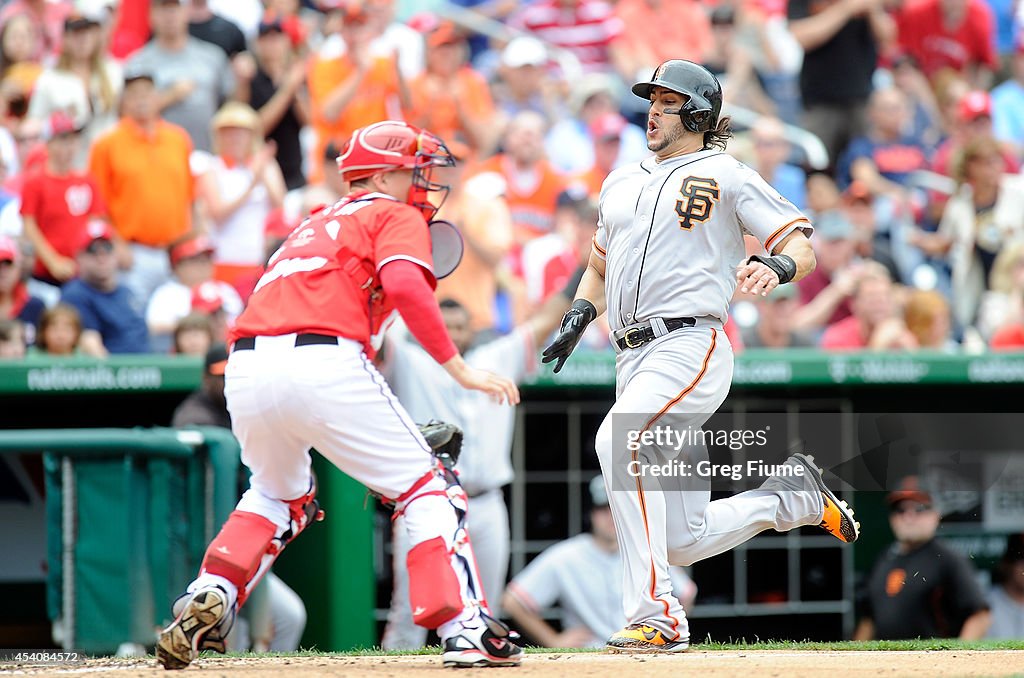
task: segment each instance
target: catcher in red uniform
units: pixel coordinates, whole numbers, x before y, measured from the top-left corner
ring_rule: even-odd
[[[436,630],[444,645],[444,666],[517,665],[523,654],[504,625],[490,616],[466,527],[466,498],[453,473],[441,464],[372,363],[377,340],[397,311],[421,345],[465,388],[483,391],[508,404],[517,404],[520,394],[512,381],[466,366],[448,335],[432,291],[436,284],[429,221],[437,210],[427,196],[449,188],[431,181],[431,168],[452,165],[455,159],[438,137],[402,122],[385,121],[357,130],[338,159],[339,170],[352,189],[346,197],[306,218],[273,256],[232,333],[225,389],[233,430],[242,447],[242,460],[251,471],[250,486],[207,550],[199,575],[173,605],[174,621],[160,633],[156,656],[166,669],[184,668],[204,649],[224,650],[224,640],[238,608],[284,547],[312,522],[321,518],[311,466],[311,447],[396,507],[405,517],[413,546],[408,556],[411,602],[416,623]]]

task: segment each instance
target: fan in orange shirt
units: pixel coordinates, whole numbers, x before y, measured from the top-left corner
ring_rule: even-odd
[[[619,156],[621,135],[627,124],[626,118],[617,113],[611,112],[600,115],[591,122],[589,129],[594,147],[594,163],[589,169],[574,176],[573,183],[582,186],[586,191],[588,196],[596,200],[600,194],[601,187],[606,177],[615,167]]]
[[[450,186],[451,191],[437,213],[437,218],[452,222],[459,228],[465,243],[463,258],[455,271],[438,282],[436,293],[438,299],[450,298],[456,300],[469,312],[471,325],[475,331],[492,329],[496,325],[495,300],[499,286],[498,282],[505,259],[513,245],[513,230],[511,214],[503,195],[505,182],[493,173],[476,174],[469,178],[464,178],[473,170],[460,160],[454,167],[437,169],[437,180]],[[456,141],[449,148],[457,159],[463,158],[469,149]]]
[[[494,150],[497,140],[497,127],[494,123],[495,109],[487,81],[482,75],[467,65],[468,47],[465,37],[448,21],[440,22],[432,15],[422,15],[412,22],[425,35],[426,51],[426,69],[409,84],[412,107],[409,117],[410,123],[433,131],[448,142],[458,141],[467,144],[478,157],[487,155]]]
[[[342,2],[330,2],[329,12],[340,12],[343,24],[340,32],[345,48],[344,54],[337,56],[316,55],[310,62],[308,80],[313,128],[318,138],[313,154],[311,182],[321,181],[322,168],[320,160],[328,143],[333,142],[339,146],[348,140],[354,130],[382,120],[404,120],[403,110],[409,107],[408,89],[402,78],[395,55],[375,56],[370,53],[370,44],[376,36],[375,24],[370,19],[369,8],[363,0],[347,0]]]
[[[566,188],[566,178],[556,172],[545,157],[544,144],[545,121],[540,114],[530,111],[524,111],[513,117],[506,130],[503,143],[505,152],[491,157],[479,165],[479,172],[495,172],[504,177],[507,185],[505,197],[512,214],[516,244],[515,259],[521,246],[534,238],[551,232],[558,195]]]

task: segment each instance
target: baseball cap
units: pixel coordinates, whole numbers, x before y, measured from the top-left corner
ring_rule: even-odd
[[[221,343],[212,345],[205,356],[204,365],[205,371],[208,375],[217,376],[224,376],[228,358],[228,351],[226,346]]]
[[[43,125],[41,133],[43,140],[48,141],[57,138],[77,134],[81,132],[81,128],[69,114],[63,111],[54,111]]]
[[[87,250],[95,241],[100,240],[113,241],[115,238],[115,233],[112,227],[105,221],[95,219],[88,222],[81,238],[79,249],[83,251]]]
[[[599,475],[591,480],[589,484],[589,491],[593,508],[602,507],[610,505],[606,490],[603,477]]]
[[[64,31],[75,31],[98,26],[102,23],[104,17],[91,9],[76,8],[64,20]]]
[[[284,27],[280,17],[275,13],[269,12],[262,17],[258,26],[258,35],[262,36],[272,32],[277,32],[284,33]]]
[[[346,24],[365,23],[369,18],[365,4],[362,0],[321,0],[317,3],[322,12],[340,11],[343,15]]]
[[[962,122],[970,122],[982,117],[992,117],[992,104],[990,95],[985,90],[974,90],[963,96],[958,105],[958,113]]]
[[[570,184],[567,188],[559,193],[556,199],[556,208],[567,208],[574,209],[584,203],[588,200],[587,190],[585,186],[578,184]]]
[[[193,311],[209,315],[217,312],[223,309],[224,301],[219,285],[216,281],[208,280],[196,286],[193,290],[191,302],[191,307]]]
[[[542,66],[548,62],[547,50],[542,42],[536,38],[529,36],[521,36],[510,41],[501,53],[501,64],[510,68],[517,68],[529,65]]]
[[[458,31],[453,23],[449,21],[443,21],[426,35],[426,42],[428,47],[437,47],[450,44],[456,44],[462,42],[464,38]]]
[[[206,236],[198,235],[173,245],[170,249],[169,255],[172,266],[175,266],[184,259],[196,256],[202,254],[212,254],[215,250],[213,243]]]
[[[891,492],[886,497],[886,503],[892,506],[902,501],[909,500],[914,501],[931,506],[933,502],[931,494],[921,481],[917,476],[908,476],[903,478],[897,488]]]
[[[820,214],[814,221],[814,237],[832,242],[835,241],[848,239],[854,236],[854,226],[842,213],[836,210],[828,210]]]
[[[608,75],[601,73],[591,73],[585,75],[576,83],[571,91],[569,105],[572,111],[578,113],[591,98],[599,94],[605,94],[614,100],[618,99],[615,83]]]
[[[20,256],[20,250],[16,241],[8,236],[0,234],[0,262],[7,261],[16,262]]]
[[[732,25],[735,21],[735,11],[733,7],[728,5],[720,5],[711,11],[710,20],[711,25]]]
[[[137,65],[129,64],[124,68],[123,79],[125,85],[126,85],[137,80],[147,80],[153,84],[155,81],[153,74],[149,71]]]
[[[627,124],[626,118],[619,114],[614,112],[610,112],[600,115],[592,121],[589,128],[591,136],[596,140],[602,140],[620,137]]]

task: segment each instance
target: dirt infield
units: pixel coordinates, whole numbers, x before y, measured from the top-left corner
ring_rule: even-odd
[[[792,678],[819,678],[832,675],[847,678],[927,678],[973,676],[1024,676],[1024,651],[789,651],[785,650],[729,651],[695,651],[669,656],[617,655],[598,653],[568,654],[529,654],[519,669],[505,669],[493,678],[566,678],[572,676],[615,676],[619,678],[657,678],[746,676]],[[323,656],[258,658],[202,658],[183,673],[166,673],[152,660],[90,660],[86,664],[62,669],[21,668],[16,674],[38,676],[63,676],[76,675],[118,678],[151,678],[158,676],[225,678],[311,678],[323,676],[420,677],[445,675],[438,656]]]

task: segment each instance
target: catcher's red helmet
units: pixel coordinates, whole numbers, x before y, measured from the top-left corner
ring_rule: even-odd
[[[454,158],[439,138],[429,132],[400,121],[383,121],[358,129],[344,147],[337,160],[339,171],[347,182],[371,176],[380,171],[423,168],[433,166],[448,166],[454,164]]]
[[[378,172],[405,169],[413,169],[413,186],[407,199],[408,203],[421,209],[428,221],[433,217],[443,200],[434,205],[426,198],[429,192],[443,192],[446,197],[449,186],[430,182],[430,169],[434,167],[454,166],[455,159],[442,140],[431,133],[401,121],[382,121],[356,130],[336,160],[343,179],[349,182],[368,177]]]

